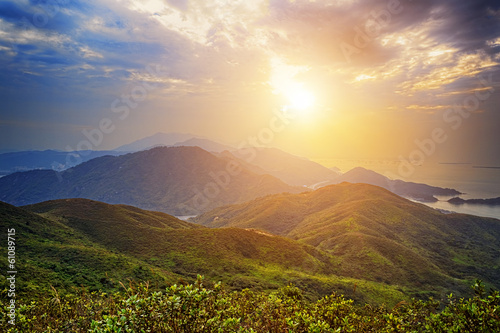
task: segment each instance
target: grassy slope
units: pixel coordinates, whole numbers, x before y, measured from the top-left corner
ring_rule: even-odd
[[[133,206],[119,205],[111,205],[86,199],[60,199],[22,207],[50,219],[62,221],[67,226],[82,233],[92,241],[101,244],[107,248],[119,251],[138,252],[147,250],[150,243],[157,243],[162,241],[163,231],[175,229],[190,229],[203,227],[191,223],[185,222],[165,213],[142,210]]]
[[[18,253],[20,290],[27,293],[48,291],[51,284],[62,292],[81,285],[94,289],[112,290],[120,287],[119,281],[126,284],[128,280],[147,280],[157,287],[183,279],[191,282],[199,273],[205,275],[209,281],[221,281],[232,289],[253,288],[260,290],[271,290],[292,282],[303,288],[313,297],[328,294],[335,290],[363,301],[394,304],[405,297],[401,290],[377,283],[349,278],[341,278],[335,275],[337,264],[333,257],[308,245],[291,240],[254,231],[230,228],[220,229],[209,229],[183,222],[165,214],[143,211],[136,208],[119,205],[110,205],[83,199],[49,201],[22,209],[0,203],[0,214],[8,227],[14,227],[19,241]],[[2,256],[6,249],[1,247]],[[353,288],[356,284],[356,295]]]
[[[111,251],[89,240],[85,235],[57,220],[47,219],[23,209],[0,202],[0,220],[5,228],[15,228],[16,232],[16,266],[18,273],[16,284],[19,293],[28,295],[45,292],[50,289],[51,285],[59,289],[69,291],[74,287],[85,286],[91,289],[108,288],[118,287],[118,281],[127,282],[128,279],[138,279],[143,278],[157,283],[165,280],[162,274],[151,272],[151,267],[132,257],[124,254]],[[0,249],[3,257],[7,254],[3,243]],[[7,232],[4,228],[1,233]]]
[[[500,224],[498,220],[458,214],[445,215],[425,206],[408,201],[381,188],[369,185],[345,183],[326,187],[310,193],[274,195],[241,204],[219,208],[198,217],[195,221],[204,225],[214,227],[232,227],[255,228],[304,242],[331,253],[340,261],[339,272],[346,276],[431,290],[438,286],[441,290],[465,291],[473,278],[481,278],[498,288],[500,283]]]

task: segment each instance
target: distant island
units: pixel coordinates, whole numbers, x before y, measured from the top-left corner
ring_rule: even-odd
[[[500,169],[500,166],[473,166],[473,168],[477,168],[490,169]]]
[[[483,199],[463,199],[459,197],[455,197],[447,201],[449,202],[449,203],[454,205],[471,204],[494,206],[500,205],[500,197],[495,198]]]
[[[455,189],[438,187],[420,183],[409,182],[398,179],[391,179],[383,175],[361,167],[356,167],[332,180],[326,181],[316,184],[310,187],[313,189],[331,184],[339,184],[343,182],[356,183],[364,183],[382,187],[400,196],[424,203],[431,203],[439,201],[435,196],[455,196],[464,194]]]

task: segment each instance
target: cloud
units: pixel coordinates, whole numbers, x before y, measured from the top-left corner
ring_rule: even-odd
[[[478,76],[498,72],[500,60],[500,4],[493,0],[462,1],[456,0],[326,0],[320,1],[292,0],[145,0],[55,1],[20,0],[0,2],[0,79],[0,97],[9,107],[4,112],[11,118],[42,120],[56,112],[63,123],[89,124],[108,113],[110,103],[143,82],[155,83],[157,88],[141,106],[159,119],[181,110],[212,119],[231,113],[250,124],[250,117],[263,114],[265,106],[274,106],[272,78],[276,71],[274,63],[277,59],[286,68],[301,68],[306,70],[290,71],[287,80],[314,89],[319,105],[340,115],[368,113],[383,110],[394,114],[402,110],[408,113],[435,113],[478,87]],[[146,67],[160,65],[163,70],[152,77]],[[248,100],[257,105],[252,111]],[[168,122],[175,124],[175,116]]]
[[[186,11],[188,8],[188,1],[186,0],[167,0],[167,1],[171,6],[176,8],[182,11]]]
[[[438,20],[441,24],[435,27],[432,32],[433,36],[437,39],[451,44],[462,52],[473,52],[477,50],[483,50],[488,54],[497,54],[500,50],[488,46],[488,41],[497,38],[500,30],[500,2],[492,0],[482,0],[465,2],[457,0],[447,0],[441,7],[437,7],[433,14],[433,19]]]
[[[0,18],[1,18],[7,21],[16,23],[20,21],[24,17],[28,17],[32,15],[33,14],[26,11],[19,7],[16,3],[8,1],[2,1],[4,2],[0,2]]]
[[[475,57],[478,70],[495,65],[499,60],[494,58],[500,47],[495,41],[498,37],[499,14],[497,2],[484,0],[471,3],[463,3],[455,0],[437,1],[400,1],[396,0],[338,1],[273,0],[268,3],[261,1],[196,1],[126,0],[119,2],[109,0],[98,3],[76,2],[55,2],[58,6],[44,7],[37,1],[15,3],[6,1],[1,4],[0,51],[15,56],[13,60],[22,66],[35,67],[39,74],[44,69],[52,73],[57,71],[56,65],[91,67],[93,72],[88,77],[97,77],[98,70],[105,78],[115,73],[121,78],[123,72],[134,73],[142,70],[150,63],[161,63],[168,67],[168,75],[173,79],[195,82],[216,82],[228,84],[234,80],[247,81],[262,77],[244,68],[253,68],[270,74],[270,59],[278,57],[291,65],[330,68],[330,72],[351,82],[364,73],[373,80],[403,79],[398,90],[432,89],[452,83],[454,77],[476,73],[470,70],[461,72],[460,67],[472,65],[463,59]],[[48,20],[39,28],[35,25],[34,14],[44,14]],[[349,44],[357,49],[348,60],[342,46]],[[30,29],[20,26],[19,22],[25,16],[32,24]],[[403,75],[411,72],[414,80],[404,80]],[[367,37],[367,33],[377,21],[379,26]],[[362,48],[356,41],[362,42]]]

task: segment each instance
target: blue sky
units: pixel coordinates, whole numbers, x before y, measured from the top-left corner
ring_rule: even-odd
[[[314,97],[314,103],[268,143],[309,158],[362,158],[395,159],[408,156],[437,129],[443,129],[447,138],[427,157],[443,162],[500,163],[497,146],[500,139],[500,8],[498,1],[423,0],[315,1],[296,0],[246,1],[192,1],[174,0],[34,1],[21,0],[0,2],[0,149],[73,149],[86,138],[82,131],[98,130],[102,120],[110,120],[112,129],[92,148],[110,149],[157,132],[187,132],[212,138],[220,142],[238,145],[267,127],[274,114],[292,106],[293,97],[306,91]]]

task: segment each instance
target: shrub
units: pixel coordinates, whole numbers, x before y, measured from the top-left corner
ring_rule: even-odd
[[[500,297],[498,291],[492,291],[487,295],[481,282],[477,281],[474,286],[475,296],[468,299],[456,299],[450,294],[446,304],[441,305],[432,299],[427,301],[413,300],[409,303],[403,302],[390,309],[368,305],[361,306],[341,295],[334,294],[324,297],[316,302],[309,302],[303,298],[303,291],[292,285],[286,286],[271,294],[244,289],[240,291],[227,292],[220,283],[208,288],[204,287],[202,276],[193,284],[173,285],[162,291],[150,290],[148,283],[125,286],[123,291],[111,294],[81,290],[78,295],[72,294],[60,296],[54,288],[51,294],[17,305],[16,326],[8,325],[7,302],[3,296],[1,302],[0,324],[3,332],[187,332],[359,332],[500,332]]]

